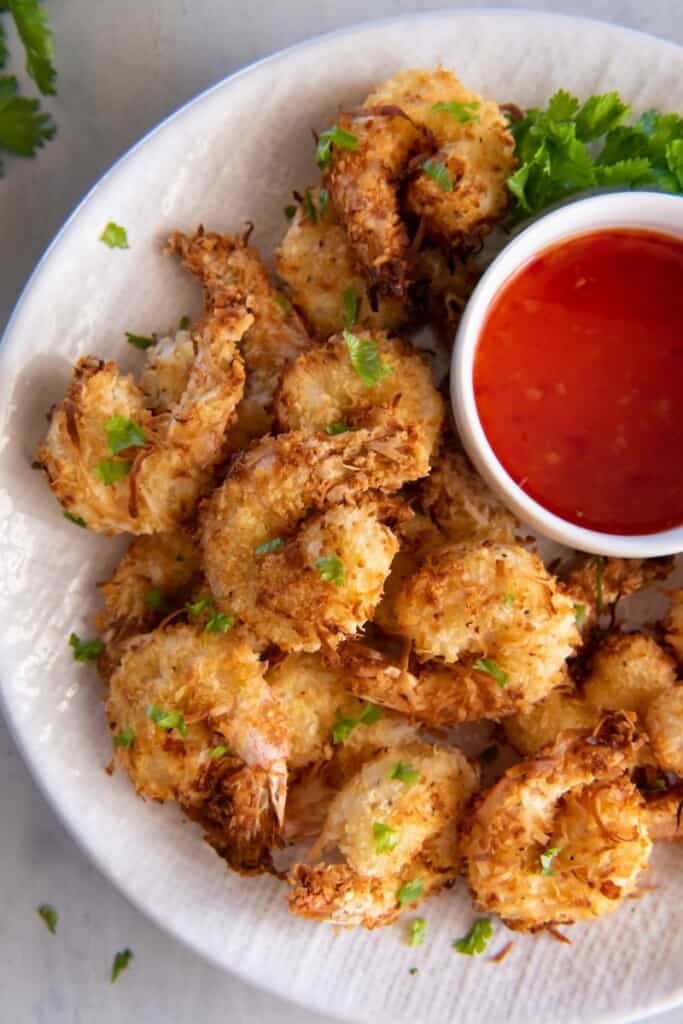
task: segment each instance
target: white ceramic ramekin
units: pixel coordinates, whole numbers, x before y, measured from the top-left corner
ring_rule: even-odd
[[[462,441],[471,459],[490,486],[521,520],[549,538],[576,549],[598,554],[626,557],[652,557],[683,551],[683,526],[656,533],[643,535],[621,535],[604,533],[580,527],[550,512],[521,489],[506,471],[490,445],[479,418],[473,389],[473,364],[480,333],[492,301],[506,281],[533,257],[560,240],[605,228],[648,229],[683,239],[683,197],[660,193],[638,191],[602,194],[570,203],[540,218],[524,230],[509,243],[486,271],[468,303],[457,333],[451,364],[451,397],[456,421]],[[683,455],[681,451],[681,470],[683,474]]]

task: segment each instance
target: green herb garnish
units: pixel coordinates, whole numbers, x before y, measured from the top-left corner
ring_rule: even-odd
[[[400,839],[400,834],[393,828],[381,822],[374,822],[372,827],[375,850],[377,854],[389,853],[395,849]]]
[[[393,767],[388,778],[398,780],[407,785],[412,785],[418,782],[421,776],[419,771],[411,765],[405,762],[399,760]]]
[[[128,343],[141,350],[146,350],[157,342],[155,336],[145,336],[139,335],[129,332],[125,332]]]
[[[167,731],[175,729],[184,739],[187,735],[187,727],[182,713],[176,710],[170,711],[165,711],[154,704],[147,707],[147,717],[152,721],[160,728]]]
[[[331,436],[342,434],[351,430],[352,428],[348,425],[342,422],[338,422],[331,424],[325,428],[325,433]]]
[[[76,525],[82,528],[87,528],[85,521],[79,516],[72,513],[68,511],[64,511],[63,514],[64,518]]]
[[[514,602],[514,595],[510,592],[508,592],[505,597],[504,602],[505,607],[511,607]]]
[[[148,607],[153,610],[159,612],[163,611],[166,606],[166,599],[164,594],[159,588],[154,588],[145,594],[145,602]]]
[[[223,756],[228,752],[228,747],[223,745],[219,745],[214,747],[210,752],[210,759],[218,759]]]
[[[306,217],[310,223],[315,224],[317,223],[317,213],[309,189],[307,189],[304,194],[303,204]]]
[[[289,204],[285,206],[283,211],[287,221],[292,221],[296,214],[297,207],[293,204]]]
[[[275,292],[275,300],[285,316],[290,316],[293,312],[293,306],[289,298],[280,292]]]
[[[112,454],[117,454],[129,448],[143,446],[145,442],[145,436],[143,431],[136,423],[124,416],[115,415],[104,424],[104,428],[109,448]]]
[[[411,967],[409,970],[409,974],[412,976],[416,976],[420,973],[417,967]]]
[[[358,317],[359,301],[359,296],[353,287],[348,287],[343,291],[344,319],[344,328],[348,330],[356,323]]]
[[[560,847],[552,847],[547,849],[540,854],[540,863],[541,865],[540,874],[549,876],[553,874],[553,870],[552,867],[554,858],[560,853]]]
[[[317,559],[315,564],[320,576],[321,580],[328,583],[333,583],[339,586],[343,586],[345,582],[345,572],[343,563],[337,556],[329,555]]]
[[[473,112],[480,108],[480,103],[475,101],[462,103],[452,101],[448,102],[439,102],[432,105],[431,110],[435,112],[445,112],[451,115],[460,123],[475,122],[479,122],[479,117]]]
[[[470,930],[464,937],[453,942],[452,947],[456,952],[470,956],[483,954],[486,950],[487,944],[493,933],[493,927],[489,918],[480,918],[474,922]]]
[[[573,609],[574,610],[575,620],[577,628],[581,627],[585,619],[586,613],[586,604],[574,604]]]
[[[213,605],[210,599],[206,598],[201,598],[195,602],[186,604],[185,608],[188,614],[193,617],[199,616],[204,610],[213,609]]]
[[[423,882],[419,879],[415,879],[401,886],[397,893],[397,900],[402,907],[415,902],[420,899],[423,893]]]
[[[278,537],[275,537],[259,545],[255,549],[255,555],[265,555],[276,551],[284,546],[284,542],[282,538]]]
[[[104,651],[105,646],[100,638],[83,642],[76,633],[71,633],[69,639],[69,643],[73,650],[74,660],[83,662],[96,660]]]
[[[220,633],[225,633],[233,627],[236,621],[235,617],[226,615],[220,612],[215,612],[208,620],[205,627],[205,632]]]
[[[133,463],[129,460],[116,460],[104,459],[97,463],[96,470],[105,486],[111,486],[116,483],[121,481],[130,471]]]
[[[494,678],[498,685],[502,687],[508,682],[509,675],[499,667],[495,661],[491,659],[486,658],[475,661],[473,667],[477,670],[485,673]]]
[[[179,322],[179,330],[183,331],[187,331],[190,327],[191,321],[189,315],[183,315]]]
[[[337,718],[332,731],[332,739],[334,744],[340,744],[345,741],[356,726],[360,724],[369,725],[375,724],[382,716],[382,709],[374,704],[366,703],[357,716],[353,717],[342,716],[338,711]]]
[[[130,248],[128,242],[126,229],[114,222],[109,222],[98,239],[111,248],[127,249]]]
[[[318,200],[318,209],[320,218],[324,217],[327,206],[329,199],[329,193],[326,189],[321,189],[319,193]]]
[[[352,367],[365,386],[370,387],[376,386],[379,382],[393,373],[393,368],[382,360],[377,344],[372,338],[361,338],[345,329],[342,334],[346,342]]]
[[[426,920],[423,918],[416,918],[409,924],[408,937],[408,945],[412,947],[418,947],[424,944],[426,936]]]
[[[448,169],[445,164],[429,159],[422,164],[422,168],[426,175],[434,181],[443,192],[453,192],[453,184]]]
[[[37,911],[51,934],[56,934],[58,919],[58,911],[51,905],[43,904],[38,907]]]
[[[332,154],[331,149],[332,145],[345,149],[355,151],[358,147],[358,141],[357,136],[347,130],[336,125],[329,129],[322,131],[319,136],[316,149],[316,159],[318,166],[322,169],[326,168],[330,163]]]
[[[115,747],[129,748],[134,743],[134,733],[132,727],[128,727],[119,734],[114,735],[113,739],[113,743]]]
[[[114,983],[117,979],[122,971],[128,966],[133,956],[133,952],[127,948],[122,951],[116,953],[113,963],[111,973],[111,982]]]

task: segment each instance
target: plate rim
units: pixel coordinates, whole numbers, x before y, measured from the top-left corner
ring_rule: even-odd
[[[263,66],[335,39],[377,29],[384,26],[441,18],[456,20],[466,17],[490,20],[499,17],[579,24],[620,35],[649,41],[683,55],[683,45],[659,35],[600,18],[563,12],[533,10],[525,7],[511,8],[496,7],[462,8],[437,7],[360,21],[311,36],[265,55],[234,71],[198,92],[168,114],[128,147],[92,184],[73,208],[47,245],[21,288],[0,338],[0,348],[4,347],[34,286],[45,270],[48,258],[66,235],[79,214],[97,193],[134,154],[171,123],[210,95],[232,85]],[[6,693],[9,687],[0,675],[0,710],[11,737],[34,783],[61,825],[90,862],[131,905],[164,932],[216,968],[261,991],[307,1011],[352,1024],[366,1024],[370,1019],[354,1010],[330,1012],[330,1008],[317,999],[307,1001],[266,977],[256,977],[236,961],[229,965],[181,931],[152,906],[145,904],[126,889],[110,868],[105,858],[90,846],[59,804],[57,795],[48,788],[48,781],[39,770],[40,764],[21,735],[12,714]],[[683,1005],[683,981],[673,995],[628,1012],[607,1012],[592,1019],[594,1024],[634,1024]]]

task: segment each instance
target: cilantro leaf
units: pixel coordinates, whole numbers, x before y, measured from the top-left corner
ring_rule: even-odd
[[[143,430],[131,420],[124,416],[116,415],[107,420],[104,427],[109,449],[113,455],[129,448],[144,446],[145,436]]]
[[[18,95],[18,84],[15,76],[1,76],[0,81],[0,147],[22,156],[29,157],[34,155],[35,151],[54,136],[56,127],[50,115],[40,111],[40,102],[36,99],[30,99]]]
[[[667,144],[665,149],[665,153],[667,164],[671,172],[675,176],[680,190],[683,191],[683,137],[672,141]]]
[[[378,854],[388,853],[394,850],[399,842],[400,836],[399,832],[390,826],[382,822],[374,822],[372,828],[375,851]]]
[[[541,863],[540,874],[549,876],[553,874],[552,866],[554,859],[560,852],[560,847],[551,847],[540,853],[540,865]]]
[[[353,287],[348,287],[343,291],[344,319],[344,328],[348,330],[356,323],[358,316],[359,300],[359,296]]]
[[[423,945],[426,937],[426,920],[423,918],[415,918],[410,924],[408,934],[408,945],[412,947],[418,947]]]
[[[141,350],[145,350],[152,346],[156,343],[156,338],[153,336],[145,336],[139,335],[129,332],[125,332],[128,343]],[[182,328],[182,320],[181,322],[181,330]]]
[[[116,953],[113,961],[111,973],[111,982],[114,983],[122,972],[129,964],[134,955],[128,947],[122,951]]]
[[[460,123],[475,122],[479,122],[479,117],[474,112],[480,108],[480,103],[475,101],[463,103],[453,101],[449,102],[438,102],[432,105],[431,110],[434,112],[445,112],[451,115]]]
[[[293,204],[289,204],[285,206],[283,211],[287,221],[292,221],[296,214],[297,207]]]
[[[280,292],[276,292],[274,296],[276,302],[285,316],[290,316],[293,312],[293,306],[289,298]]]
[[[115,747],[129,748],[134,743],[134,730],[130,727],[127,728],[113,737],[113,743]]]
[[[418,770],[408,763],[399,760],[393,767],[388,778],[398,780],[407,785],[412,785],[419,781],[421,776]]]
[[[36,0],[8,0],[8,6],[14,20],[18,32],[26,51],[26,71],[36,83],[41,93],[55,95],[56,71],[52,62],[54,55],[53,38],[48,26],[45,10]]]
[[[304,198],[303,202],[305,214],[306,217],[310,223],[315,225],[317,222],[317,213],[311,196],[310,189],[305,189]]]
[[[575,119],[577,137],[585,142],[595,140],[618,126],[630,114],[630,109],[621,99],[617,91],[589,97],[580,108],[576,114]]]
[[[146,716],[160,728],[166,731],[176,729],[184,739],[187,735],[187,726],[182,713],[176,710],[170,711],[165,711],[154,705],[150,705],[147,709]]]
[[[422,168],[426,175],[436,183],[443,192],[453,192],[453,186],[449,171],[445,164],[429,159],[422,164]]]
[[[316,150],[316,159],[318,166],[322,169],[326,168],[331,161],[332,153],[331,149],[332,145],[345,149],[354,151],[358,149],[358,141],[357,136],[347,130],[342,128],[335,124],[332,128],[324,130],[319,134]]]
[[[105,227],[98,239],[111,248],[115,248],[126,249],[130,248],[127,237],[127,233],[125,228],[110,221]]]
[[[409,970],[409,974],[412,976],[417,976],[419,973],[419,969],[416,967],[411,967]]]
[[[597,182],[602,185],[611,187],[626,186],[630,188],[641,186],[655,182],[655,176],[650,161],[644,157],[638,158],[634,157],[616,162],[610,165],[596,167]]]
[[[72,513],[68,511],[63,511],[63,517],[74,524],[82,528],[87,528],[85,521],[79,516]]]
[[[338,745],[344,742],[349,736],[355,727],[360,724],[369,725],[375,724],[382,716],[382,710],[378,706],[368,703],[364,705],[359,714],[353,717],[343,716],[338,710],[337,717],[332,732],[332,740],[334,744]]]
[[[574,604],[573,608],[575,617],[575,620],[577,628],[581,627],[585,619],[587,609],[585,604]]]
[[[560,89],[551,97],[548,106],[548,116],[554,120],[561,121],[570,120],[576,113],[580,106],[579,100],[567,91]]]
[[[419,879],[415,879],[402,885],[397,892],[397,900],[402,907],[415,902],[419,900],[423,893],[423,882]]]
[[[319,193],[318,200],[318,211],[321,218],[324,217],[327,206],[329,199],[329,193],[326,189],[321,189]]]
[[[37,912],[44,922],[50,933],[54,935],[56,932],[58,920],[58,912],[52,905],[42,904],[37,908]]]
[[[0,69],[4,68],[8,57],[8,49],[7,49],[5,32],[3,23],[0,20]],[[0,13],[4,9],[0,3]]]
[[[199,616],[203,611],[214,608],[209,598],[202,598],[193,603],[187,603],[185,608],[189,615],[193,617]]]
[[[191,321],[189,315],[184,315],[180,318],[179,325],[179,330],[183,331],[187,331],[190,327]]]
[[[369,703],[365,703],[358,717],[359,724],[372,725],[382,718],[383,712],[379,706]]]
[[[218,745],[213,748],[210,752],[210,758],[215,760],[225,755],[228,751],[228,747],[224,745]]]
[[[273,553],[284,546],[284,541],[279,537],[275,537],[259,545],[254,549],[256,555],[263,555]]]
[[[158,588],[152,588],[145,596],[145,604],[151,609],[158,612],[164,611],[166,607],[166,598],[162,590]]]
[[[342,422],[337,422],[331,424],[325,428],[325,433],[330,436],[335,436],[349,431],[353,428]]]
[[[453,942],[453,949],[459,953],[470,956],[484,954],[487,944],[493,933],[493,927],[489,918],[480,918],[475,921],[470,930],[465,936]]]
[[[322,582],[333,583],[339,586],[343,586],[345,582],[345,572],[343,563],[337,556],[329,555],[317,559],[315,564]]]
[[[383,361],[376,343],[372,338],[361,338],[345,329],[343,333],[352,366],[358,376],[367,387],[375,387],[380,381],[393,374],[393,368]]]
[[[205,627],[205,632],[220,633],[225,633],[233,627],[236,621],[235,617],[226,615],[220,612],[215,612],[208,620]]]
[[[105,648],[104,643],[98,638],[93,640],[85,641],[81,640],[76,633],[71,633],[69,637],[69,643],[73,650],[73,654],[74,660],[83,662],[96,660],[103,652]]]
[[[508,681],[509,675],[498,666],[496,662],[491,659],[485,658],[474,661],[474,669],[487,674],[494,678],[498,685],[502,688]]]
[[[96,470],[105,486],[111,486],[116,483],[121,481],[130,471],[132,467],[132,462],[128,460],[114,460],[104,459],[97,463]]]

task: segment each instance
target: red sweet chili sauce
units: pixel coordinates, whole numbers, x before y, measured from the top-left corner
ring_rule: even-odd
[[[507,281],[493,302],[479,339],[474,366],[475,399],[482,426],[500,462],[523,490],[550,511],[574,523],[611,534],[641,534],[661,531],[683,523],[683,240],[646,231],[613,228],[568,239],[540,253]]]

